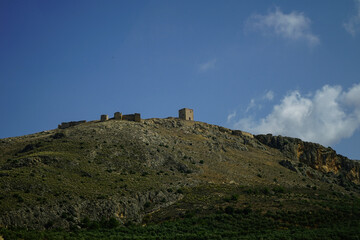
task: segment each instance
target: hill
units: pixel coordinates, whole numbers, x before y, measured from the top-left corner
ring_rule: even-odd
[[[360,164],[318,144],[305,142],[299,139],[268,135],[253,135],[243,132],[205,123],[171,118],[167,119],[149,119],[138,122],[112,120],[103,122],[94,121],[63,129],[55,129],[25,136],[0,139],[0,226],[7,228],[20,227],[34,229],[77,229],[86,228],[95,223],[130,225],[135,224],[147,225],[179,221],[189,218],[206,218],[215,214],[242,214],[252,212],[262,219],[266,216],[276,222],[290,222],[290,226],[300,226],[311,228],[328,223],[328,214],[333,214],[338,222],[346,223],[345,219],[359,224]],[[303,225],[282,219],[276,213],[294,213],[297,217],[305,215],[323,216],[327,218]]]

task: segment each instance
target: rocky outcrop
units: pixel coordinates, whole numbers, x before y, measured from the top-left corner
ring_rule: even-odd
[[[336,153],[336,151],[329,147],[327,148],[319,144],[309,142],[305,142],[297,138],[293,138],[280,136],[274,136],[270,134],[265,135],[258,135],[254,137],[260,141],[260,142],[270,147],[278,149],[287,157],[305,164],[316,170],[326,173],[332,173],[338,176],[344,176],[352,182],[359,185],[360,183],[360,163],[357,161],[351,160],[343,156]]]

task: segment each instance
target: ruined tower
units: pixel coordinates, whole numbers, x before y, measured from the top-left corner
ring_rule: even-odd
[[[193,109],[183,108],[184,109],[180,109],[179,112],[179,117],[180,119],[189,120],[193,121],[194,119]]]
[[[118,112],[115,112],[114,115],[114,119],[118,120],[122,120],[123,116],[122,113]]]
[[[109,115],[101,115],[101,117],[100,121],[107,121],[109,119],[108,116]]]

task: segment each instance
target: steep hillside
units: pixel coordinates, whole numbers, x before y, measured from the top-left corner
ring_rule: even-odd
[[[123,224],[136,223],[152,223],[181,218],[194,211],[200,216],[214,213],[229,206],[240,209],[250,208],[262,212],[282,209],[296,211],[327,209],[323,202],[340,203],[351,202],[359,196],[359,163],[338,155],[334,151],[316,144],[303,142],[297,139],[260,135],[255,137],[250,134],[200,122],[188,121],[177,119],[150,119],[137,122],[111,120],[104,122],[93,121],[65,129],[57,129],[20,137],[9,138],[0,140],[0,226],[38,228],[77,228],[82,227],[86,219],[93,221],[114,219]]]

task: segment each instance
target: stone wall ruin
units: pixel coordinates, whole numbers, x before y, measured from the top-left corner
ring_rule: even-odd
[[[59,125],[58,126],[59,129],[63,129],[67,128],[81,124],[86,123],[86,120],[83,120],[79,121],[75,121],[67,122],[63,122]]]

